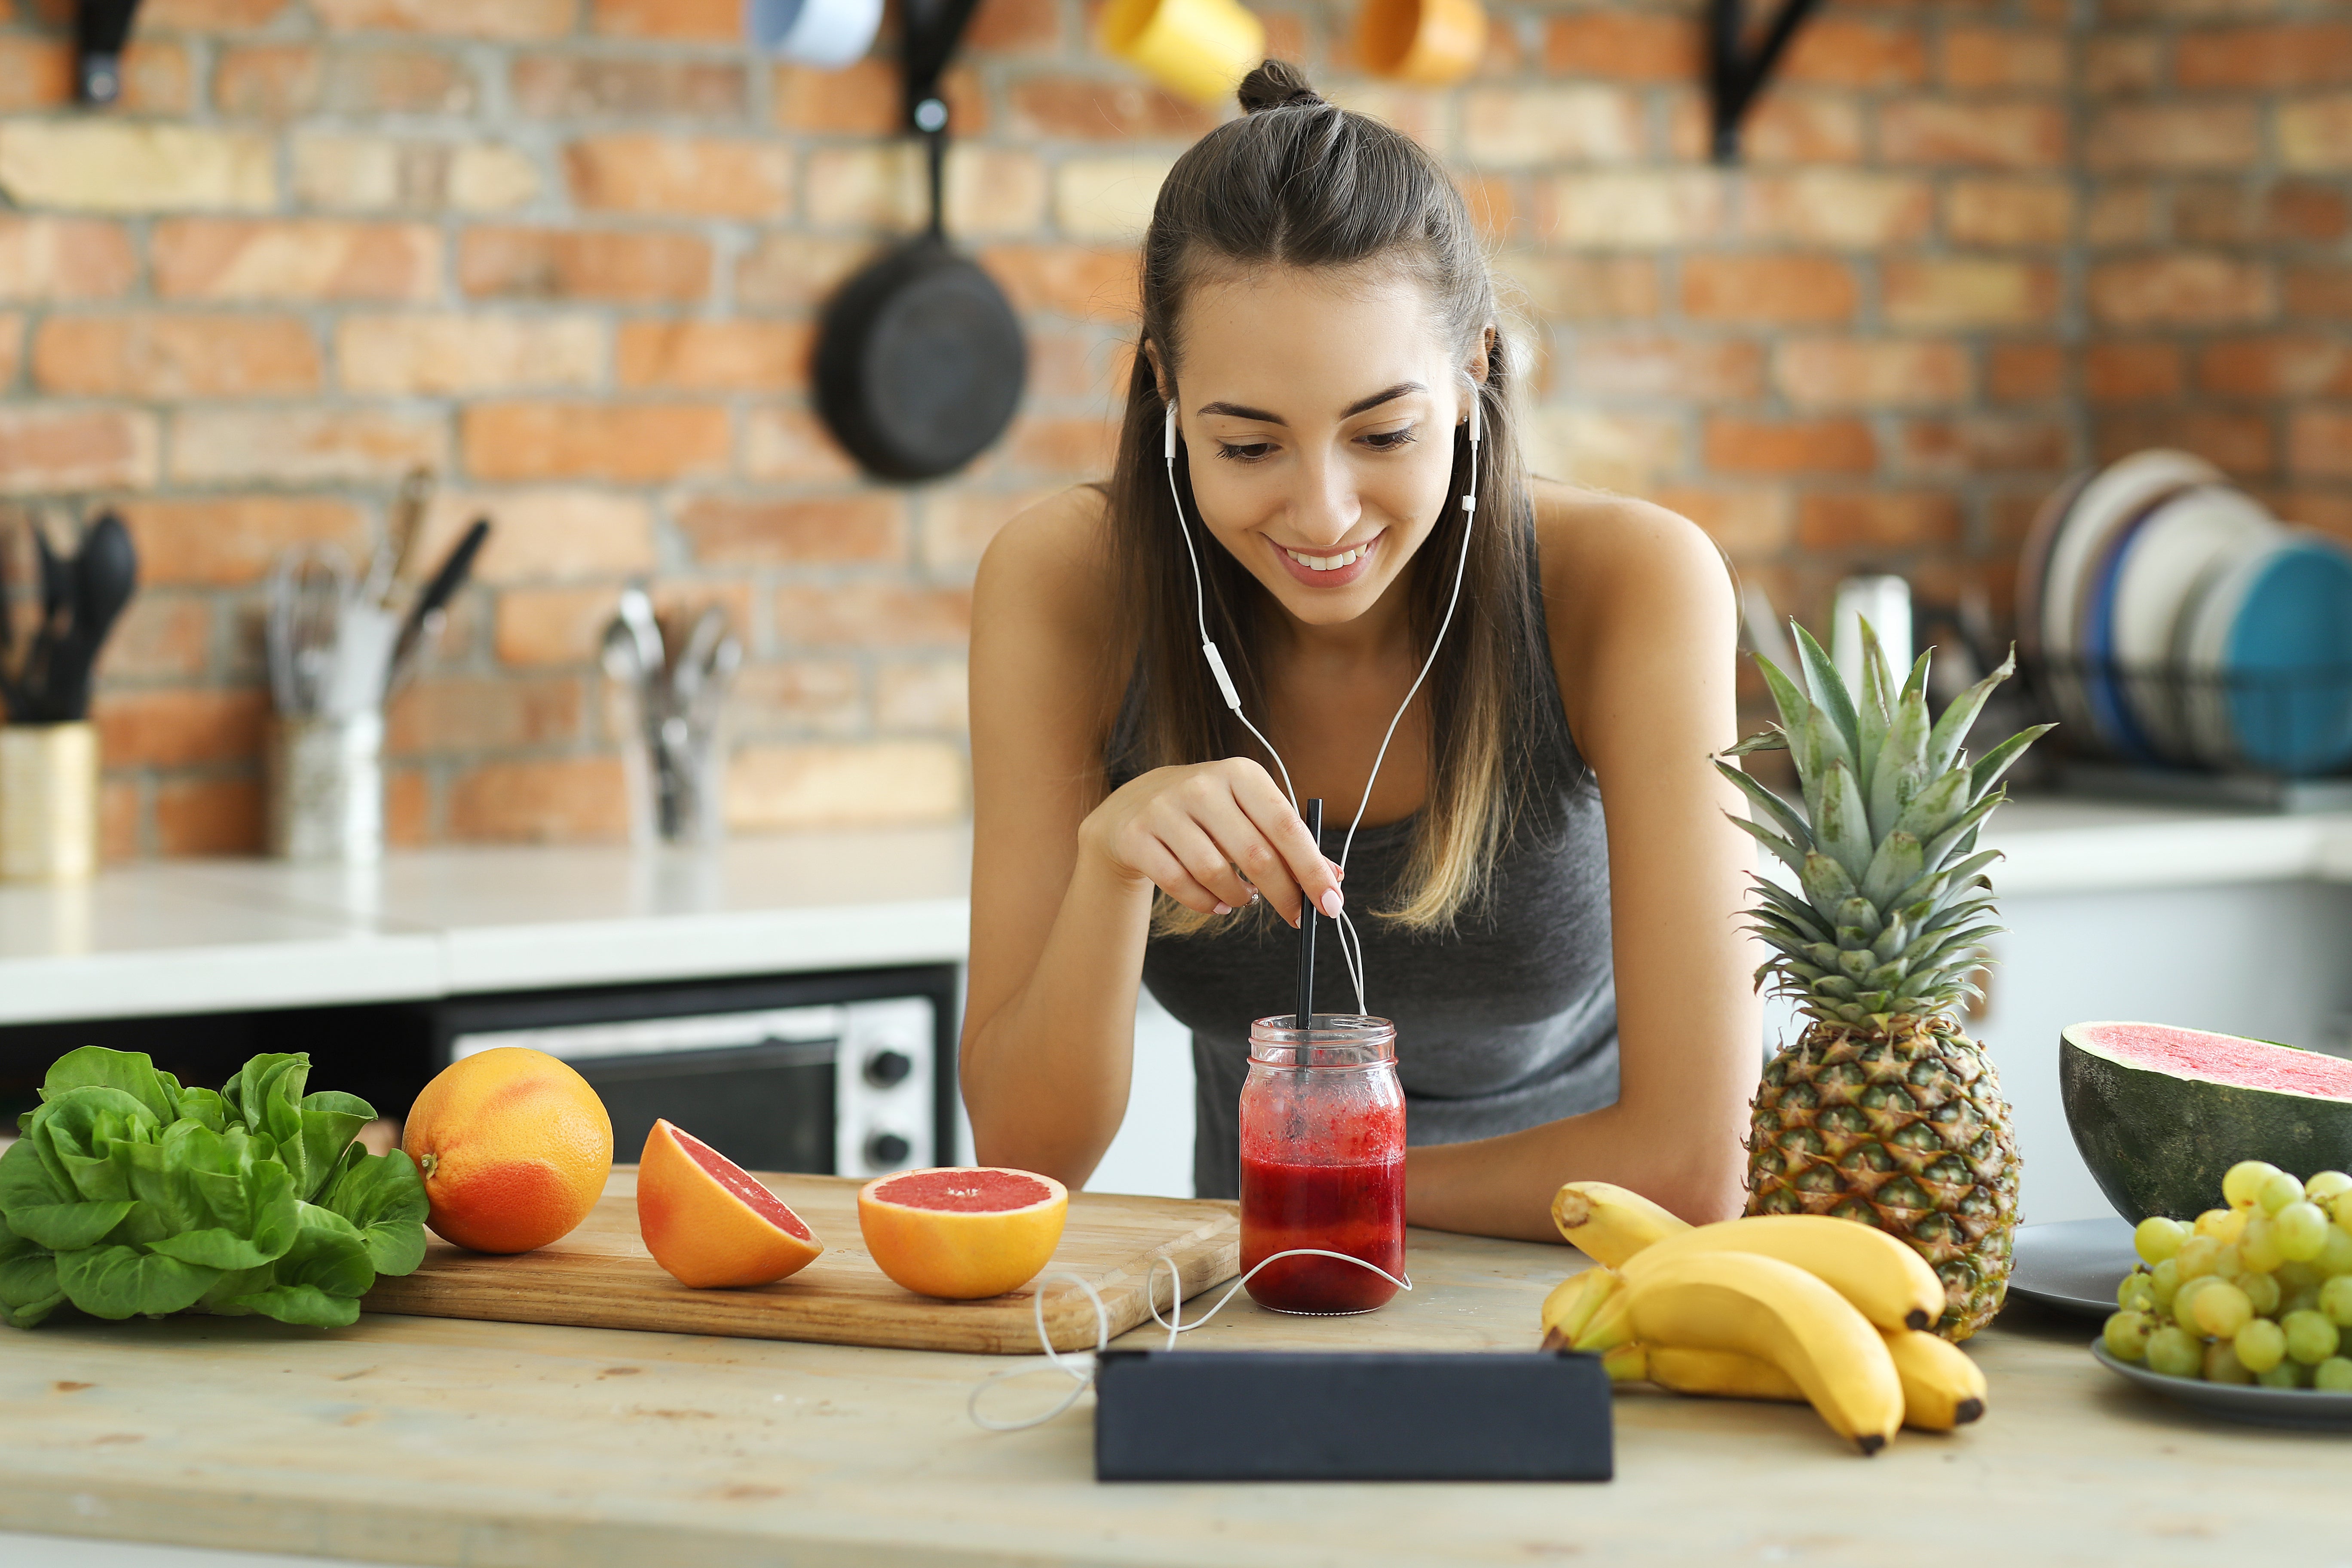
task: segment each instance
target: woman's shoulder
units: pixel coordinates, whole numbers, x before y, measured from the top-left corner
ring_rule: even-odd
[[[1034,502],[1013,517],[994,535],[982,553],[974,591],[980,605],[1007,598],[1060,619],[1070,616],[1108,622],[1111,574],[1106,496],[1097,485],[1076,485]]]
[[[1580,680],[1579,672],[1618,664],[1611,653],[1678,644],[1693,649],[1737,637],[1736,596],[1727,562],[1713,541],[1691,521],[1654,502],[1538,479],[1531,487],[1546,616],[1564,689]]]
[[[1598,607],[1641,589],[1729,590],[1729,570],[1720,550],[1697,524],[1664,507],[1635,498],[1582,489],[1554,480],[1538,479],[1532,485],[1535,525],[1547,598]]]

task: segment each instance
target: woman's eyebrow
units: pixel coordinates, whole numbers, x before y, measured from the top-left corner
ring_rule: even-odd
[[[1227,416],[1286,427],[1286,422],[1276,414],[1257,408],[1221,401],[1204,404],[1197,411],[1201,416]],[[1389,401],[1427,390],[1424,384],[1407,380],[1360,399],[1342,411],[1341,418],[1352,417]]]

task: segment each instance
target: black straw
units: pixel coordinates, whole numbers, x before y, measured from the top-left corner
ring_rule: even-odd
[[[1311,898],[1302,886],[1297,992],[1297,1027],[1303,1031],[1310,1028],[1313,1013],[1313,993],[1317,911]],[[1323,820],[1323,800],[1318,796],[1304,803],[1302,815],[1319,852]]]

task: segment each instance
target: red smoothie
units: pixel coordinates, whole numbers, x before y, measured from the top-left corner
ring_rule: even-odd
[[[1352,1164],[1307,1164],[1261,1157],[1245,1149],[1240,1163],[1242,1268],[1245,1274],[1263,1259],[1291,1248],[1318,1248],[1360,1258],[1393,1277],[1404,1276],[1405,1165],[1401,1146],[1387,1159]],[[1248,1279],[1247,1289],[1254,1300],[1270,1309],[1298,1313],[1349,1313],[1373,1310],[1392,1298],[1399,1287],[1368,1269],[1330,1258],[1303,1258],[1280,1260]]]

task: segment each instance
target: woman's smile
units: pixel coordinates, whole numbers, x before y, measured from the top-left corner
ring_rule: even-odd
[[[1370,571],[1377,548],[1385,538],[1386,529],[1360,543],[1328,553],[1318,554],[1292,549],[1267,540],[1292,576],[1303,584],[1321,588],[1340,587],[1359,581]]]

